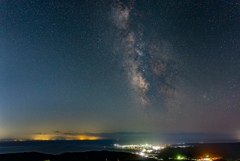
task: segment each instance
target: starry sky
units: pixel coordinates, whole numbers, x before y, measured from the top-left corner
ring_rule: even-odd
[[[106,0],[20,0],[0,0],[0,139],[68,139],[115,139],[132,137],[143,138],[164,138],[168,136],[184,138],[191,136],[192,141],[201,141],[218,137],[221,141],[228,139],[240,140],[240,13],[240,0]]]

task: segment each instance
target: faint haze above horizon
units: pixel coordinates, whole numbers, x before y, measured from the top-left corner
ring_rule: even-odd
[[[115,144],[151,144],[155,145],[170,144],[177,144],[200,143],[236,143],[240,141],[238,140],[234,134],[224,133],[166,133],[156,134],[145,132],[128,132],[106,133],[63,133],[59,131],[55,131],[51,133],[37,133],[30,135],[19,136],[14,138],[10,138],[0,139],[0,142],[13,141],[18,141],[16,142],[23,141],[75,141],[104,141],[108,140]]]
[[[201,1],[195,0],[143,0],[139,1],[135,0],[62,0],[58,1],[46,0],[0,0],[0,139],[55,140],[92,140],[105,139],[124,140],[184,142],[224,141],[231,140],[240,141],[240,42],[240,2],[236,0],[205,0]]]

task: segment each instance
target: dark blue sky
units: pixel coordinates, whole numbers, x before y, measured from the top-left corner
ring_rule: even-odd
[[[234,139],[240,139],[239,115],[240,89],[240,1],[236,0],[202,1],[195,0],[183,1],[176,0],[164,1],[159,0],[127,1],[116,0],[112,1],[93,1],[84,0],[80,1],[68,0],[53,1],[45,0],[1,0],[0,5],[0,130],[0,139],[8,138],[29,139],[49,137],[47,139],[62,138],[74,138],[79,135],[102,137],[102,133],[131,132],[146,132],[156,135],[160,133],[223,133],[231,134]],[[103,136],[111,138],[108,134]]]

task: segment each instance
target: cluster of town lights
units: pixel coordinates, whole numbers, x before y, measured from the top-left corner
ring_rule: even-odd
[[[156,157],[159,152],[163,149],[166,148],[166,145],[162,146],[156,146],[149,144],[131,145],[124,145],[114,144],[114,147],[124,149],[128,149],[136,151],[139,151],[132,154],[136,154],[144,157],[153,158],[160,160],[163,160]],[[178,160],[186,160],[203,161],[213,161],[215,160],[222,159],[222,157],[216,156],[211,156],[207,155],[203,157],[195,158],[197,159],[191,158],[191,159],[184,156],[179,155],[175,158],[169,158],[167,159]],[[182,148],[191,147],[193,146],[181,145],[177,145],[171,146],[171,145],[167,147],[174,148]]]
[[[115,147],[124,149],[139,150],[139,152],[135,152],[135,154],[150,158],[156,158],[154,154],[159,153],[159,151],[165,148],[167,146],[156,146],[149,144],[132,145],[124,145],[114,144]]]
[[[165,146],[156,146],[149,144],[145,144],[141,145],[143,144],[137,145],[124,145],[114,144],[115,147],[120,148],[136,149],[144,149],[142,150],[146,149],[144,150],[149,149],[156,150],[160,150],[165,148]]]

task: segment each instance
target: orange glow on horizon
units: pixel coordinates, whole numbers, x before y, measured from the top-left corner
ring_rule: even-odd
[[[212,161],[222,159],[222,157],[217,156],[211,157],[208,155],[205,157],[200,157],[200,160],[203,161]]]
[[[45,134],[38,134],[34,136],[33,139],[34,140],[52,140],[50,139],[54,136],[52,135],[51,135],[47,134],[49,135]]]
[[[62,135],[46,134],[37,134],[33,136],[32,139],[35,140],[99,140],[104,139],[104,138],[96,136],[80,135]]]
[[[79,137],[78,135],[78,140],[99,140],[103,138],[95,136],[94,136],[80,135]]]

